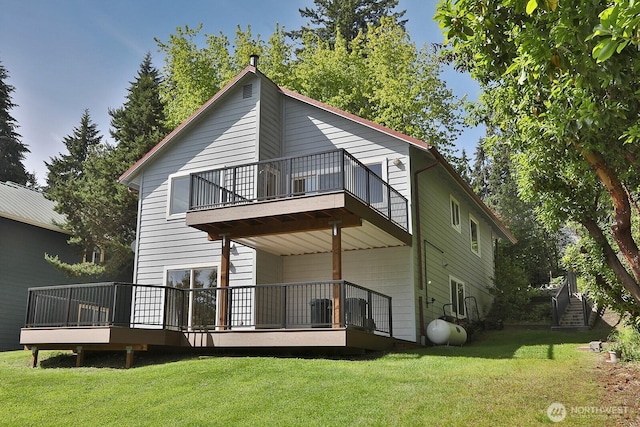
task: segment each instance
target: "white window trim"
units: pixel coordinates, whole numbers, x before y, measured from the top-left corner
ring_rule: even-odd
[[[459,307],[457,307],[457,294],[455,300],[458,313],[457,314],[457,318],[467,318],[466,308],[464,304],[464,298],[466,297],[467,289],[465,282],[452,275],[449,275],[449,285],[450,301],[453,305],[454,301],[454,296],[451,288],[452,282],[456,282],[458,285],[462,285],[463,293],[463,308],[465,312],[462,316],[459,312]],[[450,316],[456,316],[452,304],[450,312]],[[457,285],[456,288],[457,291]]]
[[[374,158],[365,160],[367,161],[359,160],[368,168],[373,165],[381,164],[381,179],[388,184],[389,183],[388,174],[388,157],[381,157],[379,158]]]
[[[459,201],[452,195],[450,195],[449,211],[450,215],[450,223],[451,227],[459,233],[461,233],[461,207]],[[454,203],[457,207],[457,218],[458,222],[456,225],[454,222],[454,212],[453,207]]]
[[[175,178],[190,176],[191,174],[209,171],[219,169],[224,169],[228,167],[224,164],[220,165],[212,165],[212,166],[190,169],[187,171],[180,171],[170,174],[167,179],[166,208],[166,220],[179,219],[184,219],[186,216],[186,212],[184,213],[170,214],[171,192],[171,188],[172,180]]]
[[[219,263],[208,263],[206,264],[181,264],[169,266],[165,266],[163,270],[163,286],[167,287],[167,279],[168,271],[173,270],[190,270],[190,290],[193,283],[192,284],[193,277],[193,270],[200,269],[205,269],[216,268],[216,281],[218,288],[220,283],[221,277],[221,271]],[[192,303],[190,299],[188,306],[188,317],[187,324],[189,329],[191,329]],[[217,301],[216,306],[216,313],[219,308]],[[216,323],[217,325],[217,319],[215,319]],[[164,300],[163,305],[164,307]]]
[[[219,285],[221,278],[220,263],[211,263],[185,264],[168,265],[164,266],[163,271],[163,286],[166,286],[167,280],[167,274],[169,270],[189,270],[200,269],[215,268],[217,271],[217,282]]]
[[[481,257],[481,240],[480,223],[474,216],[470,214],[469,217],[469,229],[470,247],[471,251],[479,257]],[[477,250],[474,249],[473,244],[472,222],[476,224],[477,238]]]
[[[173,180],[177,178],[181,178],[190,176],[191,171],[187,172],[181,172],[168,175],[167,185],[166,206],[166,220],[182,219],[186,218],[186,212],[171,214],[171,198],[172,194]]]

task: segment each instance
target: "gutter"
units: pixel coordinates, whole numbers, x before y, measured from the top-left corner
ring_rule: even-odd
[[[414,187],[415,214],[417,227],[416,232],[417,245],[418,265],[419,289],[422,290],[424,279],[423,263],[421,223],[419,192],[419,182],[418,175],[440,164],[440,159],[434,156],[435,160],[433,162],[413,173]],[[426,336],[426,331],[424,321],[424,314],[423,309],[422,298],[420,295],[419,300],[420,330],[422,336]],[[425,300],[428,305],[428,287],[425,286]]]

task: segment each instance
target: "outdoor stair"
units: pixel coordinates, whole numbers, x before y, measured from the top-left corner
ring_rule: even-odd
[[[569,331],[588,330],[589,326],[585,326],[583,315],[583,306],[581,298],[575,294],[570,297],[569,304],[559,322],[559,326],[552,327],[553,330],[564,330]]]

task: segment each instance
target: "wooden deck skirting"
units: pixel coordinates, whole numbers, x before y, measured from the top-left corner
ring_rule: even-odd
[[[397,339],[349,328],[270,330],[246,330],[200,331],[186,332],[145,329],[133,329],[117,327],[99,327],[97,328],[26,328],[21,331],[21,341],[26,349],[32,351],[31,367],[37,367],[39,350],[68,350],[76,353],[76,366],[83,366],[85,353],[89,351],[126,351],[126,368],[132,367],[135,351],[145,351],[152,347],[164,348],[221,349],[315,348],[335,348],[376,351],[392,349]],[[90,340],[86,339],[90,336],[94,337]]]

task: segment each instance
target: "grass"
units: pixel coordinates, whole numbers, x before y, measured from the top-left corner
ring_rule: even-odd
[[[546,415],[546,409],[552,402],[561,402],[567,407],[598,405],[602,393],[591,372],[598,359],[598,355],[576,349],[607,332],[565,334],[536,330],[484,331],[477,340],[463,347],[429,348],[353,359],[281,357],[195,356],[155,359],[156,364],[145,364],[147,355],[136,356],[136,367],[129,370],[105,367],[114,364],[113,357],[86,358],[86,363],[93,367],[70,368],[75,358],[55,352],[41,352],[39,369],[29,368],[30,352],[22,351],[0,353],[0,425],[95,425],[155,426],[159,425],[282,426],[441,426],[472,425],[476,426],[553,425]],[[605,424],[593,418],[569,416],[562,425]],[[118,354],[115,366],[124,365],[124,355]]]

